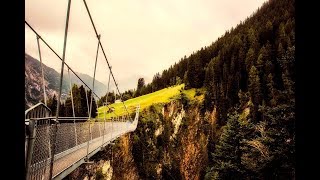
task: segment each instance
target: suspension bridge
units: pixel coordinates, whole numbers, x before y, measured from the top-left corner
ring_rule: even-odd
[[[116,114],[113,118],[106,118],[106,109],[104,118],[100,119],[91,117],[93,97],[93,94],[99,99],[94,90],[95,76],[98,56],[100,47],[107,64],[109,72],[107,91],[106,93],[108,96],[111,76],[121,100],[122,96],[107,58],[97,30],[87,4],[85,0],[83,0],[85,6],[97,39],[97,47],[94,71],[93,80],[91,88],[85,83],[65,61],[65,55],[67,43],[69,19],[71,4],[71,0],[68,0],[68,4],[64,37],[63,54],[61,58],[56,52],[26,20],[25,23],[36,35],[41,69],[44,103],[40,102],[25,111],[25,178],[28,180],[34,179],[38,180],[57,179],[62,179],[69,174],[83,163],[91,163],[88,159],[101,150],[107,145],[117,138],[136,129],[138,122],[140,105],[135,106],[135,114],[130,114],[124,102],[122,101],[126,114],[121,116]],[[47,101],[41,55],[40,40],[44,44],[61,60],[61,69],[57,105],[57,109],[50,109],[47,105]],[[92,94],[91,99],[86,95],[88,113],[88,117],[76,117],[75,113],[72,90],[72,84],[70,76],[70,72],[74,74],[85,86],[85,88],[91,90]],[[67,67],[70,83],[70,92],[73,113],[73,117],[59,117],[59,111],[61,98],[63,74],[65,65]],[[108,104],[106,96],[106,101],[104,105],[111,109]],[[56,116],[52,116],[52,111],[55,111]]]

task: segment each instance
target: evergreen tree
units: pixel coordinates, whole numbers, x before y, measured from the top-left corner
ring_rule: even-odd
[[[262,107],[261,110],[265,124],[265,138],[263,142],[264,146],[269,147],[269,153],[268,164],[265,165],[261,171],[261,172],[265,178],[269,179],[273,177],[279,177],[279,179],[293,179],[295,176],[295,121],[295,105],[293,96],[284,91],[285,92],[281,92],[281,96],[284,96],[286,100],[274,107]]]
[[[268,103],[272,106],[274,106],[276,103],[276,91],[274,87],[273,77],[271,73],[270,73],[267,78],[267,86],[268,94],[268,98],[267,100],[271,103]]]
[[[259,52],[257,62],[257,66],[256,64],[257,68],[259,68],[261,72],[267,60],[267,52],[265,47],[263,45]]]
[[[78,86],[75,84],[73,84],[72,89],[72,93],[74,106],[75,116],[77,117],[81,117],[82,113],[81,97],[81,96]],[[71,91],[69,94],[70,98],[72,98],[71,95]]]
[[[79,100],[81,108],[81,109],[79,113],[80,116],[83,117],[88,117],[88,112],[87,99],[86,94],[85,90],[86,91],[83,85],[82,84],[79,88],[80,102]],[[90,100],[91,99],[88,99],[88,103]]]
[[[191,88],[198,88],[202,87],[204,79],[204,71],[200,61],[201,61],[198,56],[193,56],[195,57],[190,58],[188,63],[187,76],[188,86],[189,84]]]
[[[259,120],[258,113],[258,104],[259,106],[262,102],[262,95],[260,82],[259,73],[255,66],[252,66],[249,73],[249,87],[248,87],[253,105],[253,113],[252,111],[253,118],[256,122],[257,121]]]
[[[95,118],[97,115],[97,107],[96,102],[94,98],[95,97],[92,97],[92,103],[91,114],[91,118]],[[91,96],[93,96],[92,93],[92,91],[90,90],[86,93],[88,93],[89,107],[90,109],[91,103]]]
[[[64,103],[60,103],[60,105],[59,116],[64,117],[65,117],[65,104]]]
[[[255,53],[253,48],[250,48],[247,53],[246,56],[245,62],[246,66],[246,69],[249,71],[254,64],[255,60]]]
[[[214,93],[215,89],[214,72],[214,62],[215,61],[211,60],[206,69],[205,78],[205,83],[206,91],[204,101],[206,108],[207,109],[211,111],[213,108],[215,97],[213,93]]]
[[[283,47],[282,43],[279,43],[277,51],[277,56],[280,60],[284,55],[285,51]]]
[[[249,27],[248,34],[248,38],[250,46],[252,49],[253,50],[258,50],[259,46],[259,42],[257,33],[255,29],[251,27],[250,29]]]
[[[214,179],[242,179],[241,154],[240,146],[241,134],[239,133],[240,125],[239,120],[239,115],[236,111],[233,114],[229,115],[227,124],[224,128],[219,141],[215,148],[213,155],[212,153],[214,163],[212,177]]]
[[[145,86],[145,82],[144,78],[139,78],[138,80],[136,94],[135,92],[135,97],[137,97],[141,95],[140,92],[143,86],[144,87]]]
[[[71,98],[72,97],[68,97],[65,102],[65,116],[68,117],[73,117],[72,103]]]
[[[57,99],[55,94],[54,93],[53,97],[48,99],[47,105],[50,109],[52,113],[52,116],[55,116],[56,115],[57,105]]]
[[[160,74],[161,73],[155,73],[157,74],[153,77],[152,84],[152,91],[156,91],[161,89],[163,87],[162,85],[162,81]],[[167,72],[166,69],[163,73],[164,76],[161,76],[164,77],[165,77]]]

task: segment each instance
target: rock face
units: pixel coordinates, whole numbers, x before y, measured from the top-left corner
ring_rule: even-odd
[[[94,162],[93,164],[83,164],[66,177],[66,179],[78,180],[79,179],[86,179],[91,180],[96,179],[111,180],[123,179],[138,180],[139,177],[134,160],[131,152],[132,144],[130,140],[130,135],[126,134],[126,135],[122,136],[116,140],[115,145],[111,146],[112,145],[106,145],[105,149],[95,154],[90,160]]]
[[[26,109],[40,102],[43,97],[43,90],[41,68],[40,61],[34,58],[27,54],[25,54],[25,107]],[[57,71],[43,64],[44,76],[44,80],[46,92],[46,97],[51,97],[55,94],[57,94],[59,89],[60,75]],[[66,74],[68,73],[64,71],[64,76],[62,86],[62,93],[61,98],[64,100],[67,96],[70,88],[69,82],[69,78]],[[96,80],[95,83],[95,93],[99,96],[105,95],[106,87],[104,84]],[[91,88],[93,79],[91,76],[85,74],[77,73],[82,80]],[[79,84],[77,85],[82,85],[82,82],[72,73],[70,73],[72,83]]]
[[[176,100],[163,105],[154,105],[141,112],[137,129],[131,133],[118,138],[113,146],[108,145],[104,151],[98,153],[90,159],[96,163],[87,165],[83,164],[79,168],[69,175],[69,179],[164,179],[203,179],[206,172],[206,168],[208,164],[208,140],[211,133],[206,127],[209,122],[215,119],[211,114],[206,119],[200,115],[198,104],[186,109],[184,109],[182,104]]]
[[[43,91],[42,78],[40,62],[27,54],[25,54],[25,100],[26,108],[28,108],[34,105],[40,101],[43,97]],[[46,92],[47,97],[51,97],[54,95],[52,94],[57,94],[58,89],[59,77],[59,73],[57,72],[53,69],[43,64],[44,74],[44,80]],[[63,93],[65,96],[66,92],[66,86],[64,83],[63,89]]]

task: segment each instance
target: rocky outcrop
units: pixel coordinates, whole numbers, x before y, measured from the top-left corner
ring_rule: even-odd
[[[215,113],[209,114],[206,119],[200,114],[198,105],[196,104],[185,110],[179,101],[172,101],[164,105],[155,105],[142,112],[139,121],[136,131],[121,137],[115,141],[115,146],[108,145],[104,151],[98,153],[91,158],[96,163],[92,164],[84,164],[68,176],[73,179],[144,179],[203,179],[208,163],[208,143],[212,128],[209,128],[211,123],[214,123]]]

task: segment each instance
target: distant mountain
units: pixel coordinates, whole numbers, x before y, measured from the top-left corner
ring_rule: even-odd
[[[43,97],[42,82],[41,70],[40,61],[25,53],[25,107],[26,109],[34,105],[40,101]],[[54,69],[43,64],[44,72],[45,85],[46,93],[47,97],[51,97],[55,94],[58,94],[59,86],[60,74]],[[66,70],[63,77],[62,91],[62,96],[61,94],[62,99],[66,99],[69,91],[69,78]],[[95,83],[95,93],[99,96],[104,96],[106,92],[106,85],[96,80]],[[79,77],[92,89],[92,84],[93,78],[89,75],[76,72]],[[82,82],[72,73],[70,73],[72,83],[75,84],[82,85]]]

